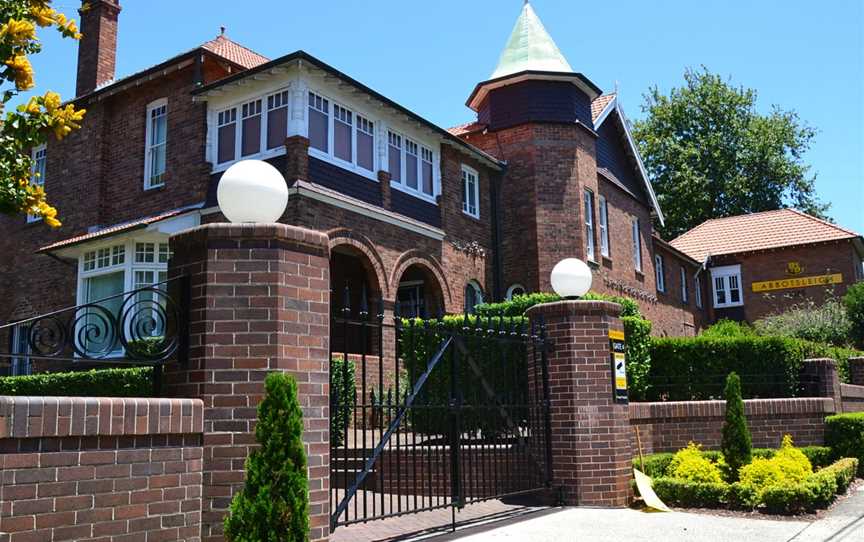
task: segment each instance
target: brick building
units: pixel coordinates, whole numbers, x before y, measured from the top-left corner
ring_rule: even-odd
[[[65,225],[54,232],[29,217],[2,217],[0,322],[16,321],[62,307],[86,303],[166,278],[169,235],[194,225],[223,220],[214,196],[221,174],[240,159],[264,159],[282,171],[291,192],[283,222],[320,230],[330,238],[332,290],[350,289],[354,308],[364,293],[373,307],[381,300],[389,314],[398,300],[403,313],[461,312],[481,301],[500,300],[516,293],[549,289],[549,271],[559,259],[573,255],[588,261],[595,273],[594,290],[636,298],[660,335],[692,334],[709,319],[707,281],[700,279],[702,260],[680,247],[658,239],[652,225],[664,219],[616,94],[605,94],[583,74],[574,72],[526,2],[491,78],[477,84],[467,100],[477,119],[447,131],[302,50],[270,61],[223,35],[138,73],[117,79],[114,73],[120,0],[93,0],[83,14],[75,104],[88,110],[83,128],[66,139],[32,151],[36,169]],[[12,337],[13,347],[23,352],[27,347],[24,337]]]

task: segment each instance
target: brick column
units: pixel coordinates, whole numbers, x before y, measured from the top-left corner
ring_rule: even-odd
[[[382,199],[382,207],[388,210],[392,209],[391,192],[391,188],[390,183],[391,179],[391,175],[388,171],[380,170],[377,173]]]
[[[849,383],[855,385],[864,386],[864,357],[853,357],[848,359]]]
[[[828,397],[834,400],[836,412],[842,412],[842,401],[840,381],[835,360],[827,358],[804,359],[800,380],[802,396],[823,397]]]
[[[309,146],[309,139],[303,136],[296,135],[286,138],[285,145],[286,151],[284,176],[288,185],[292,186],[296,180],[310,181],[308,172],[309,158],[308,152]]]
[[[614,507],[627,506],[630,501],[631,456],[629,410],[628,405],[615,403],[613,397],[613,370],[610,357],[609,330],[624,331],[619,319],[620,305],[599,301],[561,301],[532,307],[527,314],[532,319],[543,318],[552,344],[548,359],[552,435],[553,485],[563,487],[565,504],[572,505]]]
[[[206,224],[171,237],[173,255],[168,275],[188,274],[191,283],[189,363],[167,369],[165,389],[173,395],[203,399],[204,408],[204,447],[202,540],[222,540],[222,521],[233,495],[243,485],[245,460],[255,443],[254,434],[257,406],[263,396],[263,380],[270,371],[287,371],[297,378],[304,419],[304,440],[308,457],[311,516],[311,540],[326,541],[329,535],[329,239],[322,233],[281,224]]]

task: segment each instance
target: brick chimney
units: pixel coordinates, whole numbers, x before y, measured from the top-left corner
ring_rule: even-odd
[[[106,82],[113,80],[115,73],[118,16],[121,9],[118,0],[85,0],[82,4],[89,6],[86,10],[82,8],[79,12],[81,19],[81,32],[83,36],[79,43],[76,89],[76,96],[87,94]]]

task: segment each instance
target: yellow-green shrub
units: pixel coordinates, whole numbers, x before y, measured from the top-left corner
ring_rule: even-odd
[[[803,452],[793,446],[791,436],[787,435],[783,439],[781,447],[775,455],[770,461],[776,463],[783,475],[783,479],[795,482],[800,482],[804,480],[813,473],[811,462]]]
[[[670,476],[674,478],[689,481],[689,482],[722,484],[723,480],[720,469],[713,463],[703,456],[699,446],[690,441],[687,447],[677,452],[670,463],[668,470]]]
[[[765,488],[780,483],[784,478],[783,472],[778,464],[772,459],[755,458],[751,463],[741,468],[739,472],[739,480],[742,485],[751,487],[759,493]]]

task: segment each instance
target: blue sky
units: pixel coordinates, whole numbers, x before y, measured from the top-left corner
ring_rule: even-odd
[[[818,175],[816,185],[820,198],[833,204],[829,212],[840,224],[864,233],[864,10],[861,0],[834,0],[824,3],[799,0],[722,1],[718,0],[620,0],[614,3],[573,0],[533,0],[533,6],[571,65],[605,90],[613,90],[617,81],[624,106],[630,118],[641,118],[642,94],[655,84],[665,91],[681,84],[684,67],[704,65],[742,85],[757,89],[759,111],[768,112],[773,104],[796,110],[802,119],[819,130],[806,160]],[[117,75],[131,74],[215,37],[223,24],[229,37],[273,59],[301,48],[434,122],[446,127],[470,120],[473,114],[463,105],[474,85],[490,75],[521,8],[522,0],[350,1],[306,2],[279,0],[249,0],[241,3],[224,0],[121,0]],[[51,35],[45,35],[45,51],[34,58],[38,90],[55,89],[66,99],[73,94],[77,44]],[[55,0],[55,6],[71,16],[78,4],[73,0]]]

